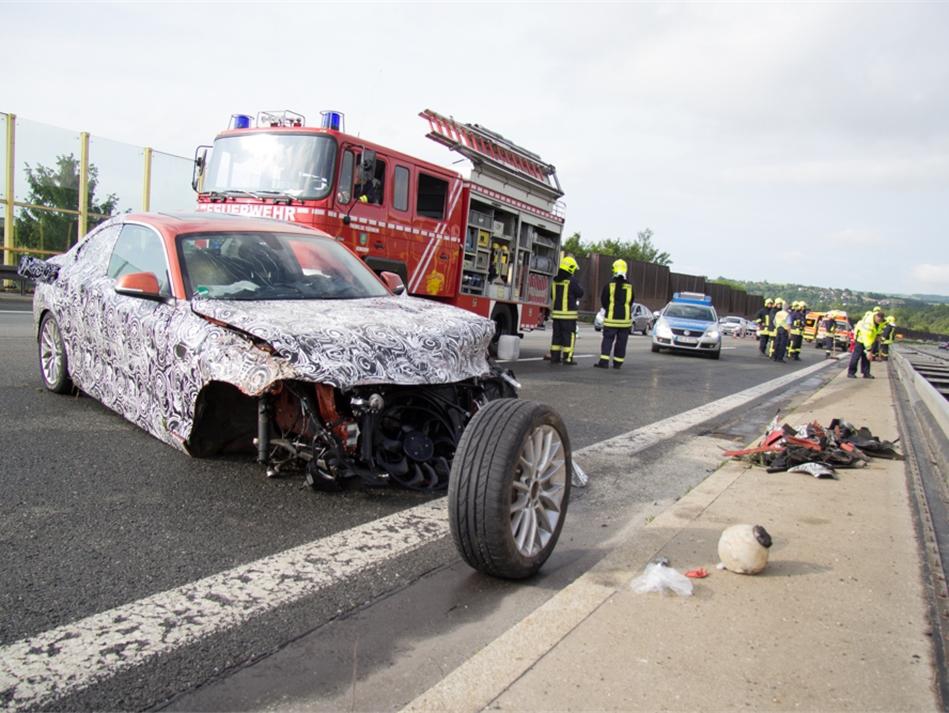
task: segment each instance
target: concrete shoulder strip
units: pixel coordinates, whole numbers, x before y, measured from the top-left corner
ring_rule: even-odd
[[[648,560],[702,512],[741,475],[743,467],[721,468],[637,533],[637,541],[614,551],[589,572],[571,584],[406,706],[403,711],[481,711],[594,612],[641,569],[643,562]],[[833,364],[835,360],[826,360],[811,366],[678,415],[577,451],[575,454],[591,453],[601,448],[623,448],[632,453],[645,449],[715,416],[738,407]]]

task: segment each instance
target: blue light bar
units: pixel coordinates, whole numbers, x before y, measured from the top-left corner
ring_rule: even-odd
[[[231,117],[231,128],[236,129],[249,129],[251,125],[252,117],[244,114],[233,114]]]
[[[702,293],[691,292],[673,293],[673,302],[704,305],[712,305],[712,299],[710,295],[706,295]]]
[[[327,129],[338,131],[342,131],[344,113],[332,110],[321,111],[321,127]]]

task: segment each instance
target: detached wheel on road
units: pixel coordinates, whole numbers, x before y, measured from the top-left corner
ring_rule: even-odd
[[[536,573],[554,550],[565,520],[571,485],[572,459],[568,436],[562,419],[551,407],[537,402],[514,399],[500,399],[489,403],[478,411],[466,427],[455,454],[448,487],[449,522],[454,541],[464,560],[472,567],[488,575],[510,579],[523,579]]]
[[[65,344],[58,324],[52,314],[46,313],[42,319],[40,326],[38,342],[38,351],[40,370],[44,384],[49,391],[61,394],[67,393],[71,389],[72,385],[68,375],[68,365]]]

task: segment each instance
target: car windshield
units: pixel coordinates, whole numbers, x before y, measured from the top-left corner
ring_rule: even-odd
[[[204,175],[202,191],[226,194],[230,192],[256,197],[283,196],[305,199],[318,199],[327,196],[333,183],[333,170],[336,154],[336,143],[333,138],[325,135],[274,133],[249,133],[240,135],[223,137],[216,140]]]
[[[726,317],[720,320],[723,323],[727,323],[740,324],[742,320],[737,317]]]
[[[674,318],[688,319],[708,322],[715,321],[715,317],[711,308],[697,305],[672,303],[665,308],[664,316]]]
[[[252,300],[332,299],[353,299],[389,295],[388,291],[365,264],[330,238],[286,233],[259,232],[208,232],[178,236],[178,252],[187,294],[209,299]]]

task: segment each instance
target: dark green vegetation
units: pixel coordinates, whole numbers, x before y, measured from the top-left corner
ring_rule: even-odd
[[[756,281],[740,281],[720,277],[711,281],[767,297],[781,297],[789,301],[804,300],[811,309],[822,311],[830,309],[842,309],[857,317],[878,304],[888,313],[895,316],[898,326],[907,329],[949,336],[949,298],[944,296],[926,295],[903,296],[836,288],[827,288],[794,284],[785,284]]]
[[[78,222],[80,177],[79,172],[79,160],[71,154],[58,156],[55,169],[38,164],[34,168],[26,164],[26,171],[29,193],[25,202],[38,208],[22,208],[16,218],[15,235],[17,247],[60,252],[66,250],[78,240]],[[89,229],[113,213],[119,198],[113,194],[108,195],[101,203],[96,203],[95,192],[98,181],[98,169],[90,164],[88,182],[88,207],[90,212]]]
[[[563,242],[563,251],[575,257],[587,257],[593,253],[624,259],[628,261],[639,261],[653,263],[669,267],[673,262],[668,252],[660,251],[652,242],[653,233],[651,229],[647,228],[639,232],[635,241],[628,241],[621,238],[603,240],[592,243],[583,243],[579,232],[574,233]]]

